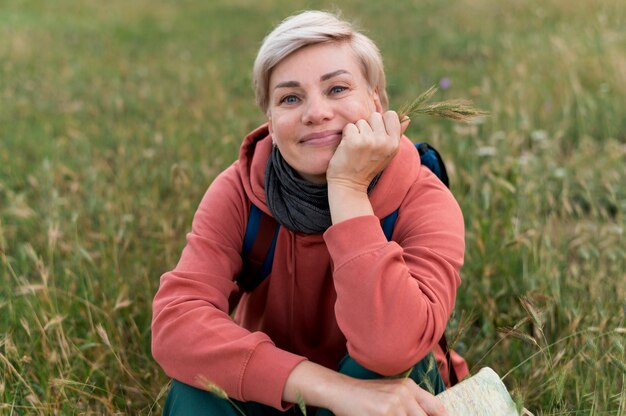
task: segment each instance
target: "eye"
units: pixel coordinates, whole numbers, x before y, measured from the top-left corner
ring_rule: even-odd
[[[344,86],[332,86],[330,90],[330,94],[338,94],[348,89]]]
[[[298,102],[298,97],[294,95],[288,95],[281,98],[280,103],[290,104],[294,104]]]

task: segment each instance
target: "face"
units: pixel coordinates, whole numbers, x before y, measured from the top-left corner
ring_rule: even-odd
[[[360,119],[367,119],[373,111],[383,112],[377,92],[372,90],[365,79],[359,62],[347,43],[330,43],[309,46],[301,49],[288,56],[274,68],[269,81],[269,103],[268,112],[269,130],[284,159],[305,179],[318,183],[325,183],[328,164],[341,140],[343,127]]]

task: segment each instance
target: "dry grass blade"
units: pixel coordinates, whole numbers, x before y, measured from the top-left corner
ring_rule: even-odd
[[[299,392],[297,395],[297,403],[298,407],[303,415],[306,416],[307,416],[306,404],[303,397]]]
[[[237,412],[243,416],[245,416],[245,412],[229,397],[225,390],[215,383],[212,382],[204,376],[200,375],[201,376],[197,376],[197,379],[202,386],[209,392],[221,399],[229,402],[235,410]]]
[[[435,116],[465,122],[469,122],[478,117],[487,115],[488,113],[482,110],[474,108],[471,101],[461,99],[447,100],[428,104],[427,103],[438,90],[435,86],[431,86],[428,90],[421,94],[413,101],[403,106],[398,112],[399,118],[402,120],[408,117],[409,118],[415,115],[426,115]]]

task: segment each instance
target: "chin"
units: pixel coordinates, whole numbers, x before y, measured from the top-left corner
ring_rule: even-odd
[[[326,183],[326,172],[328,168],[329,160],[325,161],[325,163],[315,164],[315,167],[311,166],[311,168],[304,171],[299,171],[300,176],[309,181],[316,183]]]

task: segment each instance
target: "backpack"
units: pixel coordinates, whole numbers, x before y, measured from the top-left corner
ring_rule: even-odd
[[[242,250],[243,268],[236,280],[241,292],[250,292],[257,288],[271,272],[276,242],[280,226],[274,219],[252,204],[245,233]],[[427,166],[449,189],[449,180],[445,166],[439,152],[428,144],[423,142],[414,145],[420,156],[421,164]],[[445,334],[440,338],[439,345],[444,352],[448,370],[450,386],[458,383],[458,376],[453,366]],[[398,208],[381,221],[381,226],[386,237],[390,242],[393,230],[398,214]]]

